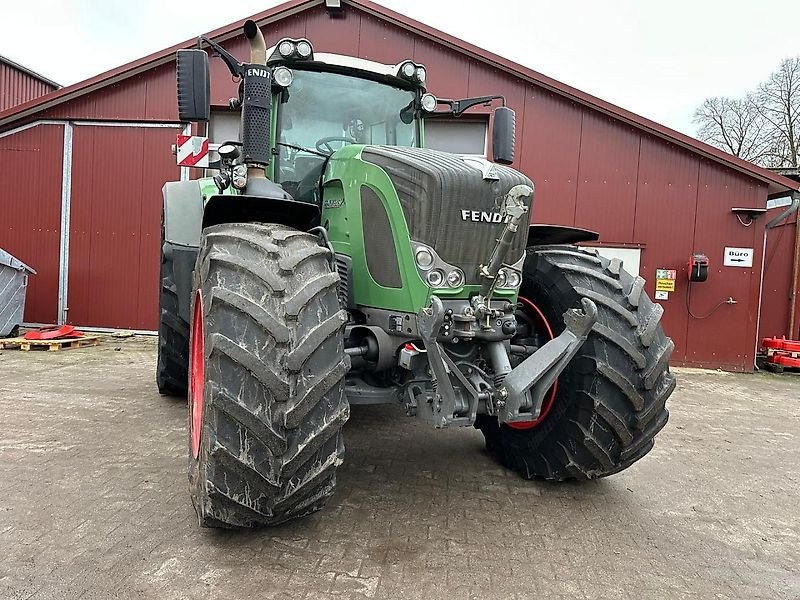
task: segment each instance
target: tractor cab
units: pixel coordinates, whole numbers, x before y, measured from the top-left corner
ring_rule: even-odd
[[[289,49],[304,44],[311,46],[306,40],[295,41],[286,39],[278,43],[268,54],[275,57],[267,63],[273,67],[274,80],[281,86],[272,96],[277,121],[273,143],[275,159],[271,169],[272,178],[297,200],[312,203],[326,163],[334,152],[350,144],[421,147],[423,137],[421,113],[423,96],[428,108],[436,108],[435,99],[424,91],[425,67],[409,61],[396,65],[386,65],[372,61],[333,54],[311,54],[304,59],[296,50],[289,54]],[[287,56],[280,53],[282,45]]]

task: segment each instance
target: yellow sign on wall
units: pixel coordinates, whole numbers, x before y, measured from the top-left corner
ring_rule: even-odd
[[[656,286],[654,290],[662,292],[675,292],[675,282],[677,275],[677,271],[673,269],[656,269]]]
[[[656,291],[675,292],[675,279],[656,279]]]

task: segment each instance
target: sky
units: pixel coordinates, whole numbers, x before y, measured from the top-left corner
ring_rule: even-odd
[[[610,102],[693,136],[692,112],[706,97],[722,95],[740,96],[766,78],[784,57],[800,55],[800,36],[786,24],[797,21],[797,0],[673,0],[665,3],[648,0],[493,0],[379,0],[380,4]],[[27,0],[20,2],[4,2],[0,39],[0,53],[62,84],[71,84],[279,4],[277,0],[181,0]],[[428,84],[435,93],[435,81]]]

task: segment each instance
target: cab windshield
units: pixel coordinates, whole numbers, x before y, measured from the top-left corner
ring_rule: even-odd
[[[288,101],[279,105],[277,129],[278,135],[276,181],[298,200],[314,201],[314,191],[321,174],[326,156],[348,144],[386,144],[404,146],[417,146],[418,133],[416,120],[404,124],[400,113],[414,101],[414,92],[369,80],[334,73],[294,70],[294,81],[288,89]]]

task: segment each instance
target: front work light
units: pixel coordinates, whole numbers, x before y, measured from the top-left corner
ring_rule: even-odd
[[[291,41],[285,40],[279,44],[278,51],[281,56],[285,58],[289,57],[293,54],[295,50],[295,46]]]
[[[288,87],[292,84],[293,80],[293,75],[292,71],[288,67],[280,66],[275,68],[273,72],[273,79],[276,84],[284,88]]]
[[[301,58],[307,58],[311,55],[312,49],[310,43],[306,41],[300,41],[297,45],[297,52]]]
[[[437,287],[441,286],[445,279],[445,275],[443,271],[439,269],[435,269],[427,273],[426,279],[428,284],[432,287]]]
[[[420,100],[421,107],[424,111],[429,113],[434,112],[437,106],[438,102],[436,98],[433,94],[427,93],[423,94]]]
[[[400,73],[403,77],[407,79],[411,79],[414,77],[416,70],[415,64],[409,61],[402,64],[400,68]]]

